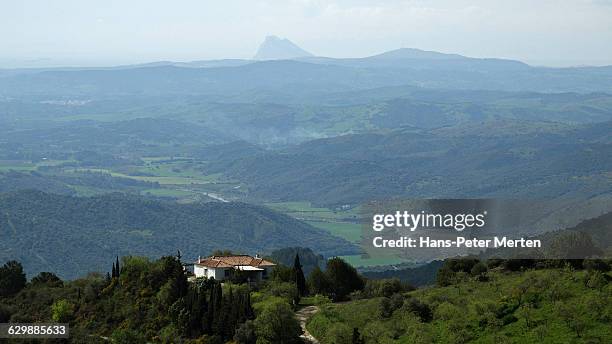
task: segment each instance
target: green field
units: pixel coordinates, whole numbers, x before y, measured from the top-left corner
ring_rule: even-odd
[[[0,172],[12,171],[34,171],[41,167],[59,166],[64,163],[74,162],[74,160],[60,160],[44,159],[36,162],[19,160],[0,160]]]
[[[0,173],[13,171],[20,172],[38,171],[43,175],[48,174],[52,177],[62,177],[67,186],[75,190],[79,196],[90,196],[119,191],[119,189],[106,189],[88,185],[83,185],[78,181],[79,173],[88,172],[105,174],[114,177],[159,184],[159,188],[152,186],[142,186],[131,187],[130,192],[136,192],[142,195],[174,198],[182,202],[196,201],[203,197],[224,200],[227,193],[231,199],[240,199],[248,189],[237,181],[224,177],[221,173],[209,174],[202,173],[199,160],[183,157],[160,156],[141,158],[144,164],[130,165],[123,165],[112,169],[103,167],[82,168],[74,167],[76,160],[56,160],[46,159],[36,162],[21,160],[0,160]],[[76,179],[74,184],[69,180],[73,177]],[[63,163],[73,163],[63,167]],[[52,169],[43,169],[41,168],[57,167]]]
[[[317,221],[307,220],[305,222],[315,227],[323,229],[327,231],[336,236],[341,237],[351,242],[355,243],[359,243],[361,239],[361,225],[352,223],[337,222]]]
[[[0,172],[15,171],[31,171],[36,170],[37,166],[35,164],[28,162],[22,161],[4,160],[0,160]]]
[[[74,169],[73,172],[93,172],[106,173],[112,176],[117,177],[126,178],[148,182],[158,183],[161,185],[183,185],[202,184],[206,184],[214,182],[218,177],[214,175],[208,176],[189,177],[173,176],[137,176],[116,172],[106,169]]]
[[[338,236],[355,243],[359,242],[361,234],[361,229],[358,223],[359,217],[359,206],[345,210],[334,210],[326,208],[313,206],[310,202],[281,202],[279,203],[265,203],[266,206],[275,210],[286,214],[295,218],[306,222],[314,226],[325,230],[336,236]]]
[[[146,189],[141,191],[141,195],[144,195],[160,197],[168,197],[179,198],[193,196],[196,194],[190,191],[173,189],[163,188],[159,188],[157,189]]]
[[[334,210],[326,208],[313,206],[310,202],[280,202],[276,203],[266,203],[265,205],[275,210],[285,213],[294,217],[306,220],[312,220],[344,222],[357,222],[359,218],[359,207],[355,207],[345,210]]]

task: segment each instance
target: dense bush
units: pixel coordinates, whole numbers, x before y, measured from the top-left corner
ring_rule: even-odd
[[[604,272],[607,272],[611,270],[610,264],[607,262],[603,260],[599,259],[586,259],[588,260],[584,260],[583,265],[584,268],[590,271],[592,270]]]
[[[328,260],[325,273],[329,282],[330,295],[335,301],[344,300],[351,292],[363,289],[365,285],[363,278],[357,273],[356,269],[341,259],[339,258],[333,258]]]
[[[13,295],[17,293],[25,287],[26,283],[26,277],[22,266],[19,262],[15,261],[9,261],[3,265],[0,269],[0,297],[4,297]]]
[[[256,344],[257,339],[255,323],[251,320],[247,320],[247,321],[240,325],[236,330],[234,337],[234,341],[239,344]]]
[[[366,281],[364,289],[355,295],[357,297],[367,298],[380,297],[390,297],[395,294],[410,291],[415,289],[415,288],[405,283],[402,283],[399,279],[395,278],[387,279],[373,280],[369,279]]]
[[[345,303],[321,306],[320,312],[314,315],[307,325],[308,330],[324,344],[342,342],[351,328],[357,328],[367,343],[506,343],[606,343],[612,341],[612,333],[609,325],[612,320],[612,287],[608,281],[611,275],[597,271],[585,271],[568,268],[533,269],[516,272],[494,269],[488,271],[489,281],[484,283],[476,280],[462,271],[454,272],[447,267],[448,271],[467,278],[458,278],[451,286],[424,288],[385,298],[360,299]]]
[[[54,274],[49,272],[41,272],[31,280],[31,282],[33,286],[40,285],[45,285],[51,287],[62,287],[63,285],[63,281],[58,277]]]
[[[407,300],[403,302],[403,307],[402,309],[406,311],[414,314],[419,317],[422,322],[430,322],[433,318],[433,313],[430,306],[416,298],[412,297]]]
[[[258,315],[254,322],[257,339],[257,344],[269,344],[284,343],[288,344],[295,343],[301,343],[299,336],[302,332],[299,324],[295,318],[292,309],[285,302],[276,301],[266,306]]]
[[[314,294],[329,294],[331,286],[328,277],[319,267],[315,267],[308,277],[307,281],[310,292]]]
[[[291,316],[286,321],[287,315],[294,315],[290,305],[297,292],[295,283],[280,282],[274,281],[259,292],[270,301],[264,302],[257,315],[262,316],[268,320],[255,321],[256,315],[251,303],[251,288],[247,285],[237,285],[227,282],[223,285],[213,279],[199,278],[188,284],[181,262],[175,257],[162,257],[154,262],[146,258],[133,256],[113,263],[113,273],[105,278],[98,274],[93,274],[81,279],[63,282],[53,274],[42,273],[34,277],[29,284],[17,292],[12,287],[10,297],[3,297],[0,306],[0,322],[69,322],[71,327],[72,342],[97,343],[102,335],[117,343],[176,342],[188,342],[223,343],[236,338],[240,343],[254,344],[257,331],[262,335],[261,341],[275,342],[275,335],[281,335],[284,341],[289,339],[294,340],[299,337],[299,326]],[[23,285],[18,262],[5,263],[7,281],[17,280]],[[284,317],[281,323],[274,322],[275,317]]]

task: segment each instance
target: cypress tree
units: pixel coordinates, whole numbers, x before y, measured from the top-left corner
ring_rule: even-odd
[[[189,333],[191,337],[199,337],[204,329],[206,325],[206,317],[205,319],[207,309],[206,296],[203,291],[198,287],[190,289],[190,290],[186,297],[187,301],[187,307],[185,308],[189,310]]]
[[[229,339],[233,338],[234,330],[236,324],[236,320],[235,305],[232,287],[230,286],[225,302],[222,326],[223,326],[223,338]]]
[[[118,256],[116,258],[116,277],[119,278],[120,276],[120,268]]]
[[[218,335],[223,336],[224,314],[227,312],[225,312],[222,292],[222,288],[221,283],[215,283],[214,288],[214,304],[215,302],[214,308],[213,327],[212,329],[213,333]]]
[[[251,320],[252,320],[255,318],[255,314],[251,304],[251,301],[250,290],[247,290],[246,297],[245,305],[245,309],[244,311],[246,319]]]
[[[358,328],[353,328],[352,340],[352,344],[364,344],[365,342],[361,336],[359,332]]]
[[[215,307],[216,303],[215,296],[216,295],[215,291],[215,287],[216,283],[213,283],[210,289],[210,293],[209,297],[208,308],[206,318],[206,325],[204,331],[204,333],[208,334],[212,334],[213,327],[215,315]]]
[[[299,254],[296,253],[296,255],[294,261],[293,271],[295,276],[296,281],[296,285],[300,296],[304,296],[308,294],[307,286],[306,284],[306,280],[303,272],[301,262],[300,264]]]

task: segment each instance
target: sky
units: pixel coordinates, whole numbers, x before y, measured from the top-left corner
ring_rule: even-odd
[[[289,39],[314,55],[334,57],[363,57],[403,47],[454,53],[475,57],[492,57],[516,59],[535,65],[557,66],[578,65],[612,65],[612,0],[535,0],[481,1],[439,0],[423,1],[405,0],[173,0],[0,0],[0,67],[57,66],[100,66],[168,60],[181,61],[232,58],[251,58],[267,34]]]

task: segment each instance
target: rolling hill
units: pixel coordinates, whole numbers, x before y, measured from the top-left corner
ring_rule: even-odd
[[[65,278],[73,278],[91,271],[107,271],[114,256],[130,255],[157,256],[174,254],[180,249],[187,262],[200,255],[206,255],[217,249],[226,249],[250,254],[270,252],[275,249],[290,246],[309,247],[325,255],[353,254],[358,251],[355,246],[326,232],[266,208],[240,203],[210,203],[185,205],[147,200],[141,198],[117,194],[88,198],[81,198],[42,193],[37,191],[24,191],[0,194],[0,235],[4,238],[0,242],[0,261],[16,259],[23,263],[28,274],[44,271],[54,272]]]
[[[565,126],[554,123],[501,120],[470,125],[427,130],[408,128],[336,137],[310,141],[285,149],[234,159],[229,156],[208,166],[206,172],[221,172],[248,184],[251,196],[277,201],[306,200],[325,205],[355,204],[374,199],[399,197],[436,198],[493,197],[530,198],[535,195],[541,198],[553,199],[559,197],[585,197],[611,193],[609,172],[612,168],[612,147],[609,136],[612,122],[581,126]]]

